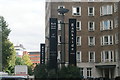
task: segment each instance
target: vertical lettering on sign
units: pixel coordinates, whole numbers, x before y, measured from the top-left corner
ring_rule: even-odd
[[[40,44],[40,64],[45,64],[45,44]]]
[[[76,67],[76,19],[69,19],[69,64],[71,65],[75,65]]]

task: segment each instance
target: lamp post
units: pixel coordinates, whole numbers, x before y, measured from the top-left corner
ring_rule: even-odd
[[[64,18],[64,14],[68,12],[69,10],[62,7],[61,7],[57,10],[61,15],[62,16],[61,23],[61,64],[63,64],[64,66],[65,62],[65,27]]]

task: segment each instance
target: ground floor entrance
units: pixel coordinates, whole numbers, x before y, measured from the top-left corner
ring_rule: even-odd
[[[109,79],[114,78],[114,74],[113,73],[115,69],[113,68],[103,68],[102,71],[102,77],[111,78]]]
[[[110,66],[112,65],[106,65],[108,66],[104,65],[102,66],[97,66],[97,69],[99,69],[101,77],[109,78],[110,79],[114,78],[115,74],[114,75],[115,69],[116,66],[114,65]]]

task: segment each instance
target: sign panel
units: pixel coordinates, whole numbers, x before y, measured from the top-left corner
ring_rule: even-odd
[[[49,58],[49,68],[54,69],[58,68],[57,67],[57,51],[58,53],[57,49],[58,37],[57,37],[58,23],[57,18],[50,18],[50,26],[49,31],[50,29],[49,34],[50,34],[49,37],[49,47],[50,47],[49,51],[50,49],[49,53],[50,51]]]
[[[40,44],[40,64],[45,64],[45,44]]]
[[[69,64],[71,65],[75,65],[76,67],[76,19],[69,19]]]
[[[28,67],[25,65],[17,65],[16,64],[15,69],[14,73],[15,71],[15,76],[26,76],[27,78],[28,74]]]

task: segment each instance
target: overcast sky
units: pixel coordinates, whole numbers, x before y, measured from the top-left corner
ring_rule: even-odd
[[[45,1],[43,0],[0,0],[0,16],[3,16],[9,25],[8,27],[12,30],[9,37],[10,41],[14,43],[15,45],[18,44],[23,44],[23,45],[26,49],[26,50],[30,51],[28,50],[37,51],[35,50],[39,51],[39,47],[40,43],[44,43],[45,39]]]

